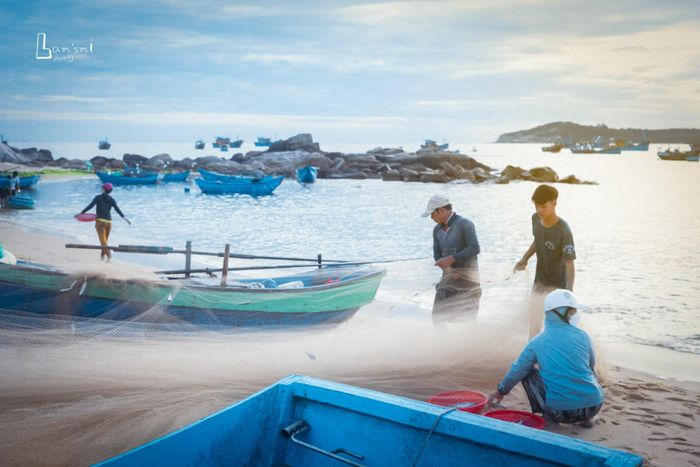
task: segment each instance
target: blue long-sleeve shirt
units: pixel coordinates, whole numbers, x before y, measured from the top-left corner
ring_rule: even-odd
[[[530,373],[536,362],[545,385],[546,406],[559,410],[570,410],[591,407],[601,404],[605,397],[594,373],[595,359],[590,339],[586,332],[562,320],[552,312],[545,312],[545,330],[529,342],[502,381],[498,386],[498,391],[506,395],[513,387]]]
[[[478,269],[477,255],[481,252],[474,224],[469,220],[454,213],[447,222],[448,229],[446,233],[441,225],[435,225],[433,232],[433,242],[434,258],[436,261],[447,256],[452,256],[457,260],[452,267],[459,268],[472,267]]]

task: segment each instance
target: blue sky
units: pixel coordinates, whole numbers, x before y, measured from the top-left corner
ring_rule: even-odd
[[[557,120],[622,127],[700,127],[700,1],[570,1],[514,0],[359,2],[310,1],[302,2],[253,2],[96,0],[90,1],[6,1],[0,4],[0,56],[5,65],[0,76],[0,133],[13,140],[56,141],[94,141],[106,135],[124,141],[191,141],[201,136],[238,133],[247,140],[264,134],[282,137],[302,132],[311,132],[316,140],[338,143],[400,143],[428,138],[464,142],[494,141],[500,133],[522,129]],[[50,59],[37,59],[37,33],[46,33],[46,47],[55,51]],[[71,54],[59,48],[89,47],[93,51]]]

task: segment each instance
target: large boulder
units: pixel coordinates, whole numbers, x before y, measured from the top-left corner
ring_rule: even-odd
[[[105,166],[109,160],[109,159],[103,156],[96,156],[92,158],[91,157],[90,162],[94,168],[100,168]]]
[[[319,144],[314,142],[312,136],[309,134],[299,134],[285,140],[274,142],[266,152],[279,152],[300,151],[298,150],[309,152],[321,152]]]
[[[0,162],[4,162],[20,164],[26,164],[31,163],[32,159],[29,154],[24,154],[20,149],[14,148],[3,143],[0,143]]]
[[[394,169],[390,169],[382,172],[382,179],[385,181],[401,181],[402,177],[399,171]]]
[[[531,176],[535,181],[547,183],[552,183],[558,181],[559,177],[555,171],[549,167],[537,167],[529,170]]]
[[[152,165],[161,165],[157,160],[161,162],[163,166],[167,167],[168,166],[173,162],[173,160],[169,154],[165,153],[161,154],[160,154],[153,156],[149,159],[149,163]]]
[[[145,164],[149,159],[141,155],[133,154],[123,154],[122,161],[126,164],[130,166],[134,166],[137,164],[140,166]]]
[[[51,151],[44,149],[40,149],[38,152],[36,160],[37,162],[41,162],[42,164],[46,164],[51,161],[53,161],[53,157]]]

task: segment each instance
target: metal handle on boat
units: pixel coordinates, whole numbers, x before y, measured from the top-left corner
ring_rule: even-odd
[[[299,420],[282,429],[281,433],[285,438],[289,438],[292,442],[310,450],[334,459],[338,461],[352,466],[363,467],[363,465],[337,455],[336,453],[343,453],[360,460],[364,460],[364,456],[354,453],[343,448],[338,448],[331,452],[297,439],[296,436],[310,430],[310,427],[305,420]]]

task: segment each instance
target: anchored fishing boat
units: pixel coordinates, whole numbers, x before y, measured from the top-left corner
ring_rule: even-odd
[[[101,150],[109,150],[111,147],[111,143],[109,143],[107,137],[104,138],[106,139],[99,141],[98,145],[98,149]]]
[[[185,182],[190,173],[190,170],[185,171],[179,172],[165,173],[163,174],[161,182],[165,183],[174,182]]]
[[[257,139],[254,144],[255,146],[260,147],[268,147],[272,145],[272,143],[271,138],[265,137],[257,137]]]
[[[318,168],[311,166],[304,166],[296,169],[296,177],[298,182],[303,184],[315,182],[317,176]]]
[[[274,177],[268,176],[260,179],[241,177],[237,179],[225,180],[208,180],[200,178],[194,180],[204,194],[242,194],[256,197],[270,195],[282,182],[285,177],[281,176]]]
[[[180,466],[249,465],[294,465],[413,466],[420,465],[443,466],[463,465],[480,466],[508,465],[529,466],[571,465],[602,466],[639,466],[644,460],[639,456],[573,438],[397,396],[304,376],[293,375],[223,410],[172,433],[97,465],[107,467],[158,465]]]
[[[20,177],[20,189],[25,189],[30,188],[36,185],[40,181],[41,175],[35,175]],[[10,183],[10,178],[6,176],[0,178],[0,187],[8,187],[9,189]]]
[[[111,183],[116,186],[133,185],[156,185],[160,177],[160,174],[156,172],[142,174],[141,176],[130,176],[119,172],[115,173],[101,172],[96,172],[96,174],[103,183]]]
[[[438,145],[435,140],[427,139],[425,139],[423,144],[421,145],[420,149],[423,150],[447,150],[449,147],[449,143],[445,143]]]
[[[205,143],[202,139],[198,139],[195,143],[194,148],[198,150],[204,149],[205,147]]]
[[[339,322],[349,319],[362,306],[371,302],[386,271],[367,267],[325,265],[308,273],[261,279],[227,280],[223,286],[217,279],[191,277],[178,280],[145,281],[73,276],[51,267],[20,261],[15,266],[0,264],[0,308],[45,315],[57,315],[120,321],[136,319],[140,322],[164,324],[187,323],[203,326],[220,326],[233,327],[266,325],[273,326],[288,326]]]

